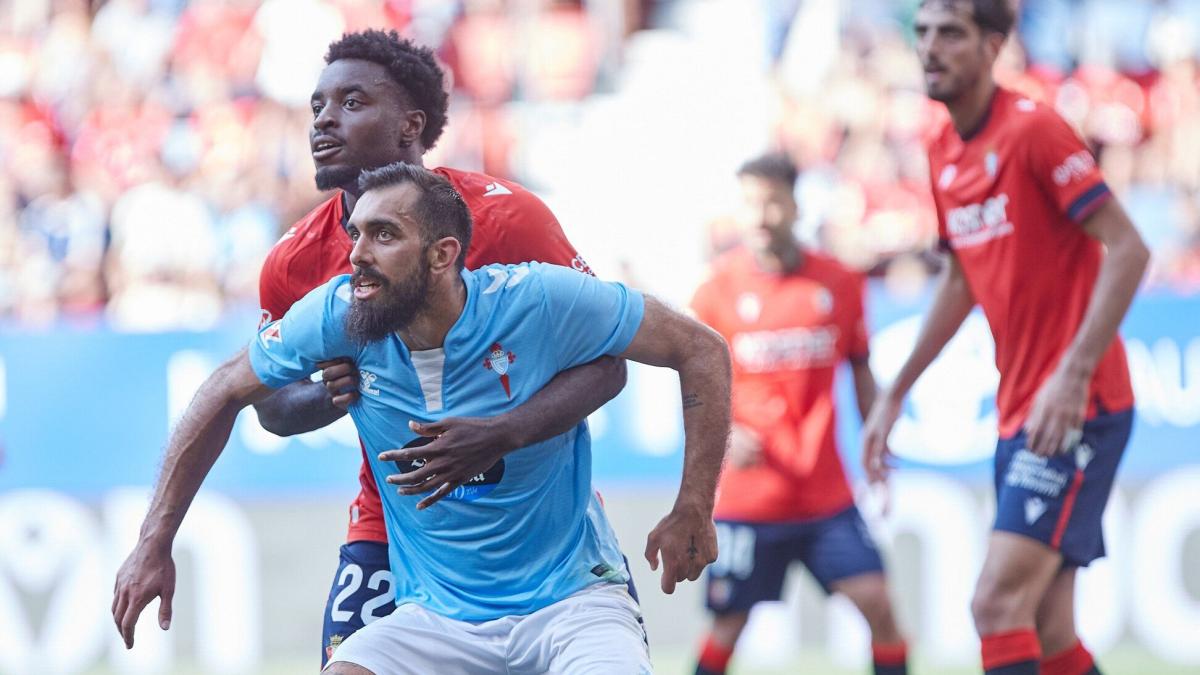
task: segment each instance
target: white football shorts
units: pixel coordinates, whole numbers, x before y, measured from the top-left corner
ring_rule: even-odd
[[[484,622],[457,621],[434,613],[412,603],[399,606],[389,615],[367,625],[339,644],[329,663],[348,662],[365,668],[378,675],[494,675],[502,672],[511,675],[647,675],[652,673],[641,610],[622,584],[597,584],[527,616],[511,616]]]

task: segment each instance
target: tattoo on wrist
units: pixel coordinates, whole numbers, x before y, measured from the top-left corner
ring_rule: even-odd
[[[683,409],[687,409],[696,407],[702,405],[702,402],[698,394],[687,394],[683,396],[682,405]]]

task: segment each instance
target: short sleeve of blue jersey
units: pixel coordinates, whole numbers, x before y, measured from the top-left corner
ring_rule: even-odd
[[[531,263],[543,288],[548,319],[551,323],[547,327],[557,358],[560,370],[590,362],[601,356],[620,354],[627,348],[640,327],[644,310],[643,294],[620,283],[602,281],[592,276],[567,268],[549,264]]]
[[[290,308],[282,318],[262,327],[248,349],[251,365],[261,382],[273,388],[278,388],[307,377],[318,370],[317,363],[339,357],[357,357],[358,349],[345,333],[344,320],[352,299],[348,275],[341,275],[314,289]]]

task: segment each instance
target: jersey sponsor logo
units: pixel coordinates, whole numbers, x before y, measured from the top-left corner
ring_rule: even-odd
[[[497,182],[490,182],[485,187],[484,197],[487,197],[503,195],[511,195],[512,193],[509,189]]]
[[[501,458],[487,470],[472,477],[446,495],[445,499],[468,502],[475,501],[489,494],[502,479],[505,472],[505,460]],[[425,465],[425,459],[417,459],[409,461],[398,461],[394,463],[400,473],[409,473]],[[418,436],[403,447],[410,448],[421,447],[433,441],[434,437]],[[441,485],[435,475],[424,484],[429,486],[429,493]]]
[[[749,372],[768,372],[777,370],[827,367],[835,364],[837,360],[837,339],[840,333],[836,326],[801,327],[778,330],[739,333],[734,337],[731,351],[739,366]]]
[[[260,331],[259,335],[259,339],[264,349],[270,349],[272,343],[282,343],[280,321],[276,321]]]
[[[939,175],[937,183],[940,189],[944,190],[948,189],[953,182],[957,175],[957,170],[956,165],[946,165]]]
[[[483,366],[487,369],[496,373],[499,377],[500,382],[508,398],[511,399],[510,381],[508,374],[509,366],[516,360],[516,356],[512,351],[506,352],[500,343],[496,342],[491,345],[488,355],[483,362]]]
[[[1032,525],[1046,512],[1048,507],[1046,502],[1042,499],[1038,497],[1031,497],[1026,500],[1024,505],[1025,519],[1027,525]]]
[[[1005,485],[1036,493],[1049,498],[1057,498],[1067,484],[1070,476],[1049,465],[1049,459],[1036,455],[1025,448],[1014,454],[1012,461],[1005,476]]]
[[[947,229],[952,247],[959,248],[975,246],[1012,234],[1014,228],[1007,215],[1008,194],[1002,193],[986,200],[982,203],[971,204],[953,209],[947,214]]]
[[[740,318],[744,321],[749,323],[757,321],[761,313],[762,307],[762,303],[760,298],[755,293],[743,293],[737,298],[736,305],[736,310]]]
[[[1053,169],[1052,178],[1055,184],[1061,188],[1088,176],[1096,167],[1095,159],[1089,151],[1085,149],[1071,154],[1060,164]]]
[[[276,244],[277,245],[287,240],[296,236],[298,231],[298,226],[294,225],[286,231],[281,237]]]
[[[377,375],[365,370],[359,370],[360,380],[359,389],[362,393],[377,397],[381,391],[373,386],[377,379]]]

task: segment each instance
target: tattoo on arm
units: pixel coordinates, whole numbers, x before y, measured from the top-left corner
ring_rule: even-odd
[[[703,404],[698,394],[686,394],[683,398],[682,406],[684,410],[699,406]]]

